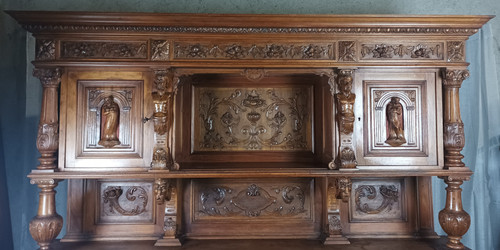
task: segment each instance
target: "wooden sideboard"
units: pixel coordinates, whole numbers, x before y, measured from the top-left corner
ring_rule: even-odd
[[[39,211],[28,228],[42,249],[47,249],[62,228],[63,219],[55,210],[55,188],[61,180],[69,179],[67,229],[63,241],[109,240],[156,240],[157,246],[177,246],[185,239],[285,239],[289,238],[320,239],[326,244],[348,244],[351,237],[435,237],[430,176],[439,176],[448,184],[446,206],[439,214],[439,222],[448,236],[448,248],[463,249],[460,240],[470,226],[470,217],[462,208],[460,185],[473,174],[463,163],[464,131],[460,116],[459,91],[462,82],[468,75],[464,42],[492,17],[486,16],[280,15],[237,15],[8,11],[36,40],[34,75],[43,83],[43,97],[37,142],[41,164],[28,176],[40,189]]]

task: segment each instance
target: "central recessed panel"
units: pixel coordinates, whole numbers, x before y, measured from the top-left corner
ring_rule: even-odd
[[[192,151],[312,151],[313,134],[312,130],[313,108],[311,103],[313,90],[312,86],[297,85],[286,87],[253,87],[237,88],[194,87],[193,110],[192,122],[193,126],[192,141]]]

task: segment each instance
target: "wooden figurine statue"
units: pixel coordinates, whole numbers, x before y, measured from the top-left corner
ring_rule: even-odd
[[[109,95],[111,96],[107,97],[101,109],[101,132],[100,141],[97,143],[107,148],[110,148],[121,144],[118,138],[118,130],[120,115],[120,109],[118,105],[114,100],[113,96]]]
[[[407,142],[404,136],[404,128],[403,111],[403,107],[401,103],[399,97],[392,97],[391,100],[387,106],[386,112],[388,129],[388,137],[385,142],[394,147],[397,147]]]

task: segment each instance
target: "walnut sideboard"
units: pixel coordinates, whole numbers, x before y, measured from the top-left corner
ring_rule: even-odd
[[[465,57],[465,41],[493,16],[276,15],[238,15],[8,11],[36,39],[34,74],[43,84],[43,97],[37,142],[41,163],[28,177],[41,189],[38,214],[30,223],[29,230],[42,249],[47,249],[63,227],[63,219],[55,210],[55,188],[61,180],[69,179],[67,229],[63,241],[107,240],[156,240],[157,246],[177,246],[185,239],[284,239],[288,238],[321,239],[326,244],[347,244],[352,237],[435,237],[430,176],[439,176],[447,185],[446,207],[439,213],[439,222],[448,236],[448,248],[464,249],[460,240],[470,226],[470,217],[462,208],[460,185],[473,174],[463,163],[464,131],[460,115],[459,88],[469,74]]]

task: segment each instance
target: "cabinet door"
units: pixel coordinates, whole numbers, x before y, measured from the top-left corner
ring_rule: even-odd
[[[381,168],[438,168],[443,166],[442,143],[440,139],[442,135],[441,104],[441,86],[438,71],[426,69],[391,69],[359,70],[355,76],[355,89],[356,97],[355,113],[356,117],[354,134],[355,138],[358,166],[377,166]]]
[[[131,170],[148,167],[151,160],[151,149],[145,146],[152,141],[151,124],[145,124],[141,121],[145,115],[153,112],[147,104],[150,97],[145,94],[150,87],[150,81],[147,74],[143,72],[104,72],[70,71],[63,83],[61,91],[61,114],[60,167],[66,170],[93,170],[118,168]]]

